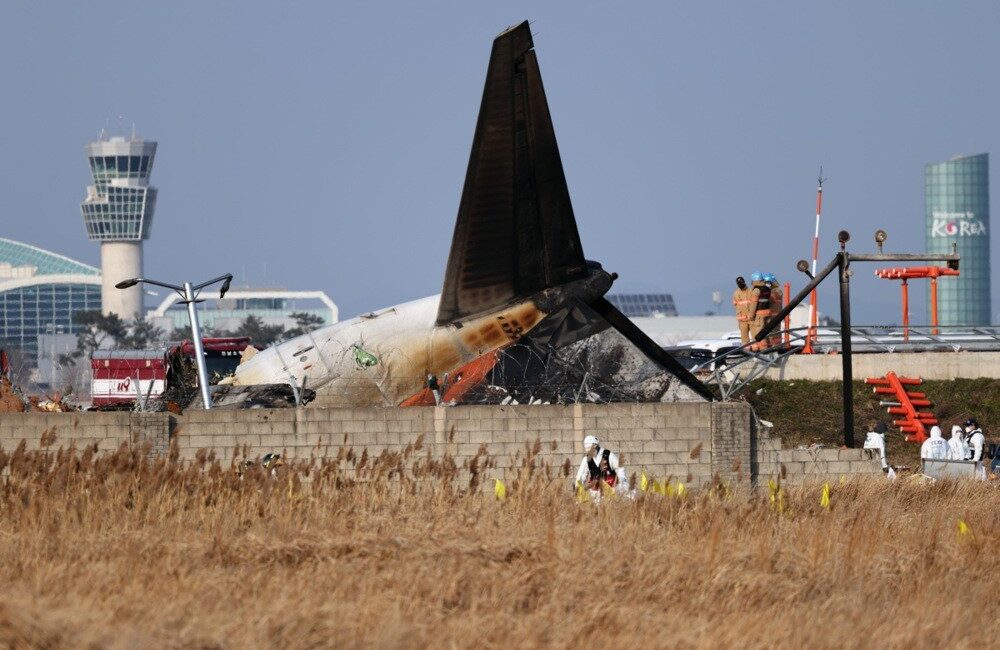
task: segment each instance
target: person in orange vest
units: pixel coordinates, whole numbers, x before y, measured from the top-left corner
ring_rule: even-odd
[[[763,273],[756,271],[751,274],[752,289],[756,296],[756,302],[753,320],[751,322],[750,333],[751,337],[755,337],[763,328],[771,314],[771,288],[764,280]],[[750,347],[751,351],[760,351],[766,349],[768,345],[767,339],[758,342],[754,342]]]
[[[733,292],[732,301],[736,313],[742,344],[745,345],[750,342],[750,329],[757,303],[757,297],[753,290],[747,286],[745,279],[740,275],[736,280],[737,289]]]
[[[763,278],[770,288],[770,315],[777,315],[783,309],[783,292],[778,283],[773,273],[765,273]],[[774,329],[771,336],[768,339],[768,347],[774,347],[782,345],[782,336],[780,332],[780,327]]]

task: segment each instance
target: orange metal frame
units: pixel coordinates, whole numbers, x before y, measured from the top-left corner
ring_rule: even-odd
[[[924,266],[922,267],[904,267],[877,269],[875,273],[877,277],[885,279],[896,279],[901,280],[902,302],[902,321],[904,336],[904,340],[908,340],[909,330],[909,313],[908,280],[913,279],[930,279],[931,295],[931,317],[932,333],[938,335],[938,307],[937,278],[943,276],[960,276],[959,270],[946,267],[932,266]]]
[[[937,425],[938,421],[932,413],[918,410],[920,408],[931,408],[933,405],[924,392],[911,392],[907,390],[907,386],[918,386],[922,384],[922,378],[906,378],[898,377],[894,372],[888,372],[884,378],[866,378],[865,383],[874,386],[873,391],[876,395],[890,395],[896,398],[897,402],[881,402],[881,405],[887,406],[887,412],[892,415],[905,416],[901,419],[893,420],[893,425],[898,427],[905,435],[906,441],[921,443],[928,438],[927,429],[932,426]]]

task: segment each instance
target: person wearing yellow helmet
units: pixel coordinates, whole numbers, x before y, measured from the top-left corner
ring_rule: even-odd
[[[754,339],[761,330],[771,314],[771,288],[764,280],[764,274],[756,270],[751,276],[753,290],[756,296],[756,302],[754,314],[750,329],[750,336]],[[759,351],[767,348],[767,341],[754,342],[749,348],[754,351]]]

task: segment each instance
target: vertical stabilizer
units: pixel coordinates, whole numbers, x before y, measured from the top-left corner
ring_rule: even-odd
[[[524,22],[495,37],[444,282],[437,322],[443,324],[492,309],[547,288],[584,276],[586,267],[528,22]]]

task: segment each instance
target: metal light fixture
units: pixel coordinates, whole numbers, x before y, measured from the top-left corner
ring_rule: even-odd
[[[838,241],[840,245],[842,251],[845,250],[846,244],[850,239],[850,234],[847,230],[842,230],[838,232]]]
[[[173,290],[179,293],[182,298],[181,303],[186,304],[192,333],[192,340],[195,350],[196,363],[199,380],[199,386],[205,410],[211,410],[211,403],[204,349],[196,309],[196,303],[202,301],[197,298],[202,289],[218,282],[223,282],[220,291],[220,300],[229,289],[233,278],[232,274],[227,274],[196,285],[186,282],[181,286],[143,278],[134,278],[121,281],[114,286],[119,289],[126,289],[141,283],[145,283]]]
[[[877,245],[878,253],[882,255],[883,249],[883,245],[887,238],[887,234],[885,230],[880,229],[875,232],[874,238]]]
[[[798,261],[796,265],[796,269],[801,272],[807,275],[811,279],[813,279],[813,275],[810,271],[810,266],[808,261],[803,259]]]

